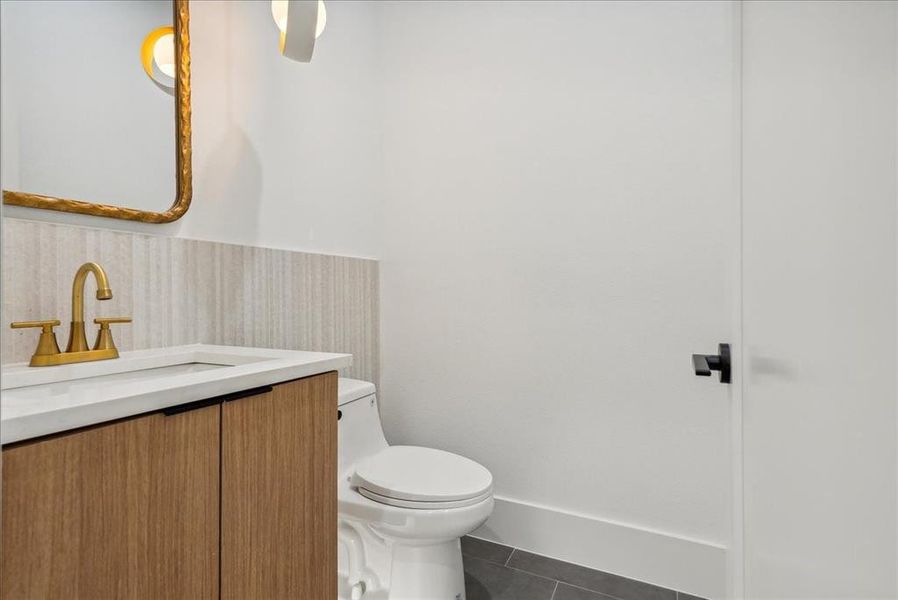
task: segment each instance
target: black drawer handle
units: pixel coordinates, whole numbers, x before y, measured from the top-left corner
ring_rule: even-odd
[[[195,401],[173,406],[162,409],[162,413],[166,416],[170,416],[219,404],[257,395],[268,393],[273,391],[273,386],[264,386],[231,393],[203,400]]]
[[[269,385],[231,393],[217,397],[217,400],[224,402],[229,402],[252,396],[273,392],[274,387]]]
[[[221,402],[216,398],[211,398],[209,399],[201,400],[187,403],[164,408],[162,411],[165,416],[171,416],[211,406],[219,404]]]

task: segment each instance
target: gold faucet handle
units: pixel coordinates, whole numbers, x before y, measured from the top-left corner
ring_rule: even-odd
[[[96,341],[93,350],[116,350],[111,331],[110,324],[127,323],[133,322],[130,317],[99,317],[94,319],[94,323],[100,325]]]
[[[17,329],[22,328],[31,328],[42,327],[46,331],[52,331],[52,328],[61,324],[60,320],[39,320],[35,321],[31,321],[15,322],[11,323],[11,328]]]
[[[15,329],[40,327],[42,330],[34,356],[41,356],[59,354],[60,352],[53,327],[60,325],[60,320],[46,320],[15,322],[11,323],[11,328]]]
[[[128,323],[132,322],[132,317],[98,317],[94,319],[94,323],[102,326],[108,326],[108,324],[121,323]]]

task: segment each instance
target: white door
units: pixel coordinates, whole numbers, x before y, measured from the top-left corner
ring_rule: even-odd
[[[896,543],[898,536],[896,492],[896,264],[896,93],[898,12],[894,2],[744,2],[743,7],[743,359],[744,585],[746,598],[898,598]]]

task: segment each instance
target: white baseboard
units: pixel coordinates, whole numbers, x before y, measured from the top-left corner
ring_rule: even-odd
[[[726,597],[727,549],[721,545],[560,510],[503,497],[496,497],[494,512],[488,521],[470,535],[550,557],[710,599],[717,599]]]

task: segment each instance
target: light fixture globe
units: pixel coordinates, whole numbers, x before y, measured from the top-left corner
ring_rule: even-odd
[[[175,75],[174,38],[174,31],[165,33],[153,44],[153,61],[160,71],[169,77],[173,79]]]
[[[287,57],[300,62],[310,62],[314,48],[315,41],[322,33],[326,25],[326,8],[323,0],[272,0],[271,5],[272,16],[280,32],[280,49],[282,54]]]
[[[147,75],[155,84],[168,93],[174,93],[176,68],[174,28],[170,26],[164,26],[154,30],[145,37],[141,47],[141,62]]]

